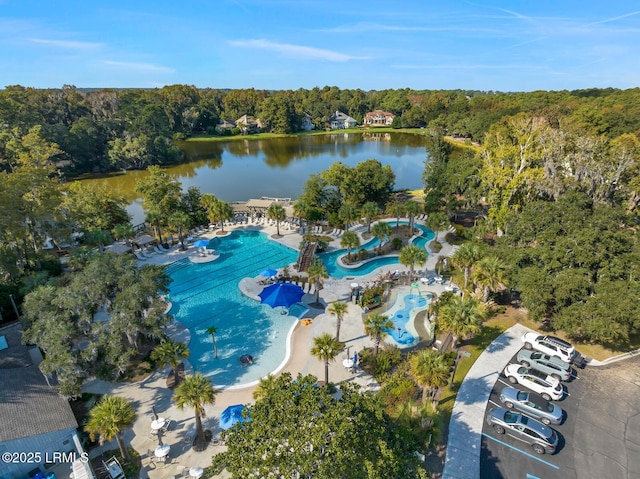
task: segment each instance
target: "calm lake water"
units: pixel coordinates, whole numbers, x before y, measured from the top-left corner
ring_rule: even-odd
[[[179,145],[185,152],[189,161],[166,169],[178,178],[184,191],[191,186],[198,186],[202,193],[210,193],[227,202],[242,201],[263,196],[297,198],[310,174],[323,171],[338,160],[351,167],[366,159],[376,159],[384,165],[390,165],[396,175],[396,188],[418,189],[422,187],[421,179],[427,154],[422,136],[417,134],[395,133],[360,133],[356,134],[336,134],[255,140],[249,139],[224,142],[198,141],[185,142]],[[82,181],[103,181],[126,197],[130,204],[127,209],[133,218],[133,225],[145,221],[140,199],[135,192],[136,181],[147,173],[143,171],[130,171],[105,177],[86,179]]]

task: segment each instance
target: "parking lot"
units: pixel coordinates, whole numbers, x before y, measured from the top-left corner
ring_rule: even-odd
[[[559,434],[559,444],[556,454],[538,455],[526,444],[504,434],[498,434],[484,422],[480,465],[482,478],[567,479],[604,478],[619,479],[640,477],[640,355],[607,366],[576,369],[577,377],[564,384],[569,395],[557,403],[566,411],[566,419],[560,426],[552,426]],[[501,374],[491,394],[487,410],[496,407],[504,407],[499,401],[499,393],[505,386],[525,390],[524,386],[512,384]]]

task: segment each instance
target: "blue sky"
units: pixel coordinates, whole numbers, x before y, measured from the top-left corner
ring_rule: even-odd
[[[369,90],[391,88],[523,91],[640,86],[640,6],[634,2],[614,0],[444,1],[410,0],[397,1],[293,0],[195,0],[180,2],[61,0],[54,1],[0,0],[0,87],[17,84],[41,88],[71,84],[81,87],[159,87],[176,83],[216,88],[294,89],[328,85]]]

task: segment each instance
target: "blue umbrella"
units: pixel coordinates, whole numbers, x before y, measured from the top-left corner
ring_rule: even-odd
[[[239,404],[227,407],[221,414],[219,422],[221,429],[226,430],[230,429],[234,425],[239,422],[243,422],[251,419],[242,416],[242,412],[246,406]]]
[[[204,247],[208,246],[209,242],[210,241],[205,239],[201,239],[196,241],[192,244],[196,247]]]
[[[263,289],[261,293],[258,295],[261,299],[261,303],[266,304],[274,308],[280,306],[287,308],[293,304],[299,302],[304,294],[305,294],[301,287],[291,283],[277,283]]]
[[[267,277],[272,277],[276,275],[278,271],[271,268],[267,268],[260,273],[260,276]]]

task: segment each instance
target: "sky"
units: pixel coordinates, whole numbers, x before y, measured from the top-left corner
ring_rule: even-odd
[[[329,86],[367,90],[409,88],[419,90],[454,89],[498,91],[570,90],[589,88],[631,88],[640,86],[640,4],[634,1],[608,0],[447,1],[415,0],[390,1],[366,0],[192,0],[186,1],[0,0],[0,86],[17,85],[40,88],[58,88],[65,84],[83,88],[151,88],[183,83],[201,88],[248,88],[280,90]]]

